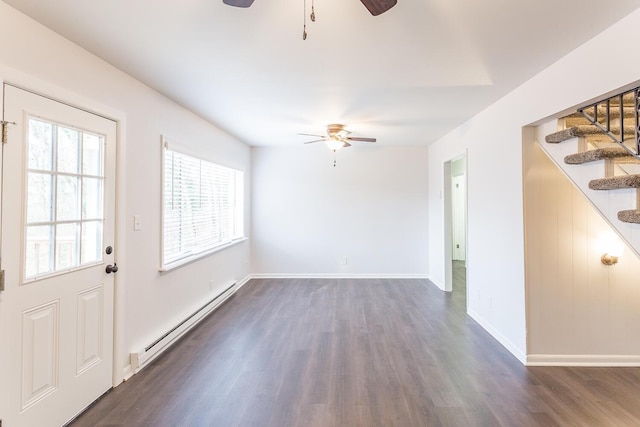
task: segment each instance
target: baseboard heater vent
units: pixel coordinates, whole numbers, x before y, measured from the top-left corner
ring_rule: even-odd
[[[236,292],[236,284],[235,282],[216,297],[186,318],[162,336],[138,352],[131,353],[130,358],[131,367],[133,372],[137,373],[170,346],[224,302]]]

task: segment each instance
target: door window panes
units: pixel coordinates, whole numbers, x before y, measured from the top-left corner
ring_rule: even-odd
[[[69,224],[58,224],[56,227],[55,263],[55,269],[59,270],[71,268],[79,265],[78,258],[79,253],[78,224],[76,223]]]
[[[103,153],[102,148],[102,137],[94,134],[84,133],[83,136],[83,154],[82,158],[83,174],[85,175],[102,176],[103,159],[102,158]]]
[[[53,125],[46,122],[34,119],[29,119],[28,148],[28,168],[33,169],[44,170],[48,171],[52,170],[53,160]]]
[[[79,179],[77,176],[57,175],[57,214],[56,219],[58,221],[79,220]]]
[[[58,171],[63,172],[77,173],[79,169],[79,161],[78,157],[79,151],[79,131],[64,127],[58,127],[57,151]]]
[[[34,117],[28,119],[27,161],[25,227],[24,277],[28,280],[102,261],[102,247],[104,180],[104,136]]]
[[[28,173],[27,220],[29,222],[48,222],[52,220],[52,193],[53,175],[44,173]]]
[[[102,211],[103,189],[102,191],[103,180],[98,178],[82,178],[83,185],[82,186],[83,190],[82,197],[82,218],[86,220],[91,219],[101,219]]]
[[[53,271],[52,258],[52,244],[53,228],[50,224],[43,226],[31,226],[27,228],[26,243],[26,276],[31,277],[49,273]]]

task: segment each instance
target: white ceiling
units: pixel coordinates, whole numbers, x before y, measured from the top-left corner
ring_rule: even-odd
[[[230,7],[217,0],[2,0],[203,117],[250,145],[297,145],[309,139],[296,133],[324,133],[327,123],[345,123],[355,136],[376,136],[380,144],[418,145],[432,142],[549,65],[640,6],[640,0],[481,0],[400,0],[393,9],[377,17],[372,16],[358,0],[315,0],[316,22],[307,21],[308,40],[302,41],[303,0],[258,0],[248,9]],[[307,15],[312,1],[307,0]]]

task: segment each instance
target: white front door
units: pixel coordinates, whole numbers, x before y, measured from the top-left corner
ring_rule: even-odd
[[[0,417],[3,427],[36,426],[61,426],[111,387],[113,363],[113,310],[114,274],[106,273],[107,265],[114,265],[115,165],[116,122],[9,85],[4,85],[4,120],[10,123],[7,141],[2,147],[2,164],[0,264],[5,273],[5,290],[0,293]]]

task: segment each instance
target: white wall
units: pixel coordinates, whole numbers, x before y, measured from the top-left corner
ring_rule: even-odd
[[[160,216],[160,185],[161,135],[165,135],[220,163],[246,171],[246,181],[250,181],[250,151],[248,147],[161,95],[4,4],[0,4],[0,78],[118,120],[118,233],[115,251],[119,269],[116,285],[118,289],[119,309],[116,316],[120,332],[116,353],[118,368],[124,370],[129,362],[129,353],[143,348],[182,318],[213,297],[231,281],[244,279],[249,273],[249,243],[245,242],[170,272],[159,274]],[[133,231],[133,215],[142,215],[142,231]],[[247,202],[251,195],[246,186]],[[208,284],[213,279],[213,288]]]
[[[468,236],[467,261],[469,313],[524,363],[526,351],[524,269],[522,162],[522,142],[523,126],[571,109],[591,99],[635,83],[640,73],[640,57],[628,54],[628,46],[619,40],[634,40],[640,21],[640,11],[636,11],[557,62],[461,126],[439,140],[429,148],[429,270],[432,281],[442,286],[445,273],[443,223],[442,213],[443,163],[467,150],[468,194]],[[611,62],[598,59],[598,52],[607,52],[607,58],[625,58],[623,66],[614,66]]]
[[[252,148],[253,189],[252,242],[252,273],[271,275],[310,275],[427,277],[427,147],[395,147],[355,145],[337,152],[337,166],[333,167],[332,152],[321,143],[290,148]],[[345,256],[347,260],[346,266],[340,263]]]
[[[535,141],[524,144],[525,164],[525,185],[526,277],[528,348],[528,364],[598,364],[617,365],[632,364],[636,366],[640,363],[640,329],[634,325],[640,325],[640,288],[636,276],[640,268],[640,260],[628,246],[616,266],[604,266],[599,259],[612,241],[624,244],[611,227]]]

